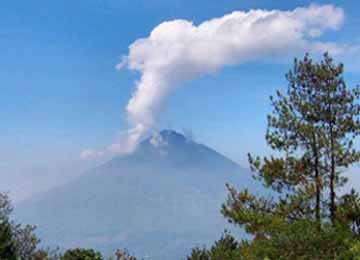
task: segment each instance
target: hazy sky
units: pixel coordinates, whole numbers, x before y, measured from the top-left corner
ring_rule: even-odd
[[[87,148],[96,153],[103,153],[111,144],[115,144],[113,152],[117,152],[117,140],[123,138],[123,132],[132,129],[141,123],[152,129],[170,127],[176,130],[189,129],[193,132],[196,140],[205,143],[245,166],[247,153],[264,154],[268,152],[264,140],[266,115],[270,110],[268,96],[276,90],[286,88],[284,73],[291,68],[293,58],[308,49],[316,54],[328,47],[338,53],[337,60],[344,61],[347,69],[346,80],[350,86],[360,82],[359,51],[360,42],[359,31],[360,19],[358,12],[360,5],[357,1],[316,1],[318,8],[329,3],[334,10],[316,14],[311,11],[310,1],[235,1],[200,0],[196,1],[162,0],[99,0],[25,1],[3,1],[0,10],[0,48],[2,53],[0,63],[0,120],[0,190],[9,190],[14,199],[18,200],[69,180],[102,160],[97,158],[80,159],[80,154]],[[268,27],[267,23],[244,31],[235,26],[220,30],[214,25],[198,26],[203,22],[222,17],[234,11],[245,11],[231,21],[244,25],[242,15],[248,15],[251,19],[266,15],[276,23],[277,16],[273,17],[274,8],[281,15],[288,11],[294,23],[302,30],[300,35],[293,33],[293,27],[287,28],[279,38],[275,31],[278,27]],[[177,41],[181,41],[184,47],[180,50],[194,55],[176,57],[168,61],[172,70],[166,71],[145,64],[156,64]],[[154,94],[153,100],[136,99],[130,107],[128,103],[138,84],[145,84],[146,97]],[[139,81],[142,76],[163,82],[163,92],[149,93],[149,80]],[[270,37],[263,41],[251,36],[253,28],[262,32],[266,31]],[[225,34],[220,39],[229,39],[222,43],[208,36],[208,31]],[[171,21],[175,19],[182,19],[194,23],[175,24],[171,23],[164,29],[163,21]],[[237,33],[247,35],[246,41],[239,41],[231,37]],[[157,37],[155,43],[149,35],[160,24],[161,32],[152,33]],[[121,70],[115,69],[125,55],[127,62]],[[259,13],[249,13],[249,9],[267,9]],[[136,46],[130,44],[142,38],[146,39]],[[293,11],[298,7],[305,7],[305,12]],[[296,39],[305,40],[300,47]],[[149,57],[155,50],[160,52]],[[164,74],[168,78],[158,78]],[[173,89],[175,82],[179,88]]]

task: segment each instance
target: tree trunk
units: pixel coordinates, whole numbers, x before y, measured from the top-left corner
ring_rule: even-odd
[[[330,146],[331,160],[330,179],[330,218],[333,224],[334,224],[335,220],[335,210],[336,212],[335,199],[336,196],[335,191],[335,163],[334,146],[333,127],[331,122],[330,125],[330,142],[331,148]]]
[[[315,214],[316,220],[319,224],[321,220],[321,186],[320,182],[319,163],[319,156],[317,148],[316,137],[314,133],[313,134],[313,139],[314,145],[313,143],[314,155],[314,163],[315,179],[316,197]]]

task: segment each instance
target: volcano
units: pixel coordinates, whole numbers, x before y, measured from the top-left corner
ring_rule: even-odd
[[[21,222],[37,226],[37,233],[45,245],[58,246],[63,249],[77,247],[92,247],[109,256],[117,248],[125,248],[140,258],[158,260],[184,259],[194,245],[207,245],[219,238],[222,231],[232,228],[221,215],[220,209],[227,197],[226,183],[230,183],[239,189],[245,188],[256,189],[256,185],[251,177],[249,171],[207,146],[196,142],[172,130],[165,130],[144,140],[133,154],[125,156],[118,156],[67,184],[37,195],[16,205],[15,216]]]

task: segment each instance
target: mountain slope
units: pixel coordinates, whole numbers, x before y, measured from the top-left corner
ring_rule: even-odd
[[[152,259],[179,259],[185,256],[194,245],[212,243],[227,226],[220,213],[221,203],[225,202],[226,196],[225,182],[229,182],[240,188],[255,187],[249,173],[230,160],[204,145],[196,143],[173,131],[165,130],[159,134],[143,141],[135,153],[129,156],[117,157],[72,182],[23,202],[17,205],[16,216],[24,223],[37,224],[39,236],[46,242],[66,248],[78,246],[98,248],[106,254],[113,252],[117,248],[127,248],[141,257]]]

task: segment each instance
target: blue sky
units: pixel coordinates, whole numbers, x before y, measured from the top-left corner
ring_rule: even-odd
[[[0,175],[3,180],[0,185],[0,190],[11,190],[13,198],[17,200],[71,179],[99,162],[80,159],[79,155],[83,148],[91,147],[100,149],[114,141],[120,131],[129,128],[125,108],[133,90],[133,82],[139,78],[139,72],[115,69],[122,55],[127,54],[129,45],[137,39],[147,37],[154,27],[166,20],[185,19],[192,21],[196,24],[238,10],[246,11],[253,8],[291,10],[300,6],[308,6],[311,1],[184,1],[154,0],[150,1],[128,0],[28,1],[3,1],[0,11],[0,47],[1,51],[0,70],[1,86],[0,107]],[[264,140],[266,116],[270,109],[267,96],[287,86],[283,74],[291,67],[292,57],[281,62],[261,61],[248,62],[228,67],[185,83],[185,87],[176,89],[166,100],[165,109],[156,128],[171,127],[177,130],[185,128],[193,131],[196,140],[207,144],[242,164],[246,164],[246,153],[264,154],[268,152]],[[320,39],[339,43],[357,44],[360,40],[358,33],[360,18],[357,12],[360,8],[358,1],[317,1],[316,4],[333,4],[344,9],[346,20],[339,30],[326,32]],[[347,83],[352,86],[358,82],[360,71],[350,58],[343,61],[351,67],[346,74]]]

